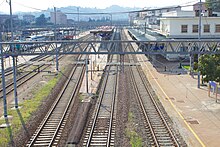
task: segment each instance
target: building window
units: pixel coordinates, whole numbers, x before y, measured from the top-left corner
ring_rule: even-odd
[[[193,25],[192,32],[194,33],[198,33],[198,25]]]
[[[210,25],[204,25],[204,33],[209,33],[210,31]]]
[[[188,27],[187,25],[181,25],[181,33],[187,33]]]
[[[220,24],[216,24],[215,28],[215,32],[218,33],[220,33]]]

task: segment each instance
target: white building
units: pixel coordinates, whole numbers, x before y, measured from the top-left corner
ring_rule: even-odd
[[[160,33],[165,36],[169,38],[198,38],[199,32],[199,18],[197,5],[194,5],[194,11],[176,11],[163,13],[161,18],[160,19]],[[213,16],[211,11],[205,9],[205,7],[202,7],[201,28],[201,38],[220,38],[220,17],[214,15]]]
[[[147,28],[155,29],[159,29],[160,24],[160,20],[159,19],[162,15],[162,13],[166,12],[175,11],[179,11],[181,10],[181,6],[175,6],[177,7],[172,7],[156,8],[144,8],[142,12],[139,12],[138,17],[135,18],[133,22],[135,24],[133,25],[141,26],[145,26],[146,23]]]
[[[55,21],[56,21],[56,24],[61,25],[59,24],[63,24],[66,25],[67,23],[67,15],[61,12],[62,11],[57,11],[56,14],[56,20],[55,19],[55,12],[51,12],[50,14],[51,18],[50,17],[51,20],[50,21],[55,24]]]
[[[164,17],[160,19],[161,23],[160,24],[160,28],[161,34],[165,35],[166,37],[173,38],[198,38],[199,32],[199,17],[189,16],[172,16],[168,17]],[[220,17],[202,17],[201,22],[201,38],[220,38]]]
[[[175,11],[171,12],[163,13],[161,18],[160,19],[160,33],[168,38],[177,39],[198,39],[199,35],[199,18],[197,10],[195,11]],[[201,39],[211,39],[220,38],[220,17],[213,15],[209,11],[205,10],[202,10],[201,25]],[[169,60],[174,60],[178,59],[178,55],[167,54],[166,57]],[[177,47],[177,44],[173,43],[173,47]]]

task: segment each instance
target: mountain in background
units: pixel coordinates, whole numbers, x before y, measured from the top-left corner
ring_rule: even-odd
[[[77,9],[79,8],[79,13],[109,13],[114,12],[112,13],[119,12],[126,12],[130,11],[141,10],[141,8],[133,7],[135,8],[126,7],[122,7],[117,5],[113,5],[104,9],[93,8],[83,7],[72,6],[57,8],[57,10],[59,10],[64,13],[78,13]],[[50,17],[50,12],[54,12],[54,10],[48,8],[47,11],[37,12],[18,12],[14,14],[19,16],[19,18],[22,18],[23,15],[29,14],[34,15],[37,17],[38,17],[42,14],[45,14],[46,17]],[[110,15],[104,14],[100,14],[98,15],[79,15],[80,22],[81,21],[87,21],[90,19],[100,19],[103,17],[110,18]],[[113,14],[113,20],[128,20],[128,14],[126,13],[122,14]],[[77,21],[78,17],[78,15],[76,14],[67,14],[67,18],[69,19],[73,19],[73,20]]]

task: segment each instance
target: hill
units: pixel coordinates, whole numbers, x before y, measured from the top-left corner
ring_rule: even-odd
[[[69,13],[74,13],[76,14],[67,14],[68,19],[72,19],[76,21],[78,17],[78,16],[76,13],[78,13],[77,9],[79,9],[79,13],[102,13],[121,12],[125,12],[137,10],[139,10],[142,8],[133,7],[135,8],[126,7],[122,7],[117,5],[113,5],[104,9],[93,8],[83,7],[78,7],[74,6],[62,7],[56,9],[62,11],[60,12]],[[50,17],[50,12],[52,12],[55,10],[47,8],[49,9],[46,10],[48,11],[44,11],[40,12],[39,11],[33,12],[19,12],[15,14],[21,17],[26,14],[31,14],[37,16],[35,17],[39,17],[41,14],[45,14],[46,17]],[[80,20],[82,21],[86,21],[90,19],[99,19],[104,18],[102,17],[108,18],[111,16],[106,14],[90,15],[84,15],[80,14]],[[128,14],[114,14],[113,16],[113,20],[128,20]]]

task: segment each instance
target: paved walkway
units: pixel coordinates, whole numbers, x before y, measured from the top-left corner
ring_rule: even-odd
[[[220,103],[216,103],[215,96],[212,93],[210,98],[208,95],[208,88],[206,87],[197,88],[197,76],[193,77],[187,74],[174,74],[170,72],[162,73],[157,71],[148,60],[144,55],[138,55],[138,59],[140,62],[151,84],[168,113],[173,120],[175,125],[179,128],[179,130],[189,146],[203,146],[218,147],[220,143]],[[219,100],[220,99],[220,95],[218,95]]]
[[[204,146],[213,147],[219,147],[220,141],[220,95],[218,95],[219,103],[216,103],[215,95],[211,94],[209,98],[208,94],[208,87],[197,88],[197,82],[198,84],[197,76],[193,77],[178,69],[178,65],[172,67],[170,72],[163,72],[164,70],[159,69],[159,70],[154,67],[151,62],[147,59],[145,55],[138,55],[138,59],[144,71],[154,90],[157,94],[162,104],[169,115],[189,146],[198,147]],[[128,37],[130,40],[132,38]]]
[[[98,86],[99,83],[104,69],[107,62],[107,55],[90,55],[89,58],[90,61],[88,65],[88,71],[89,69],[88,76],[88,93],[91,94],[95,94],[97,90]],[[86,92],[87,94],[87,87],[86,72],[83,80],[82,85],[80,89],[80,92],[85,94]],[[91,69],[93,70],[91,74]],[[92,65],[90,64],[92,63]],[[91,61],[92,59],[92,62]]]

